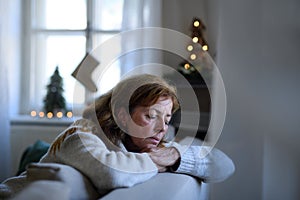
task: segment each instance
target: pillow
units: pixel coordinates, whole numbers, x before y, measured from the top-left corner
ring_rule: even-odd
[[[93,185],[88,178],[84,176],[81,172],[70,166],[56,163],[32,163],[28,165],[27,172],[27,177],[28,181],[50,180],[63,182],[71,189],[70,194],[70,199],[97,199],[99,196]]]
[[[26,170],[26,167],[29,163],[34,162],[38,162],[41,158],[48,150],[50,146],[50,144],[40,140],[38,140],[32,145],[31,145],[28,147],[27,148],[22,155],[20,162],[19,167],[17,174],[18,175],[19,175]]]

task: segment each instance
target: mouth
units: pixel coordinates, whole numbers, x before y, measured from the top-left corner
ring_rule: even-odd
[[[155,136],[153,137],[148,138],[148,139],[151,144],[158,145],[161,139],[159,137]]]

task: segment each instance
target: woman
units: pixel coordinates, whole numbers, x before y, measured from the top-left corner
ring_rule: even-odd
[[[234,166],[231,160],[223,153],[220,150],[214,149],[205,157],[201,159],[200,155],[206,152],[209,148],[197,146],[186,147],[173,142],[166,143],[163,139],[168,129],[168,125],[172,115],[179,107],[175,88],[157,76],[149,75],[141,75],[128,78],[122,81],[110,91],[99,98],[83,112],[83,118],[76,121],[66,130],[55,139],[46,155],[41,160],[41,162],[55,162],[69,165],[77,169],[87,176],[92,182],[100,193],[119,187],[129,187],[148,180],[159,172],[171,171],[177,173],[183,173],[192,175],[198,177],[206,182],[221,181],[230,176],[234,171]]]

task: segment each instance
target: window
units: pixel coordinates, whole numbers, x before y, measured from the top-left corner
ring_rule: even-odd
[[[87,101],[90,95],[88,91],[74,79],[71,75],[87,52],[91,51],[104,41],[121,31],[123,4],[123,0],[28,0],[23,2],[25,12],[23,56],[23,64],[22,68],[23,72],[22,88],[28,88],[22,92],[21,111],[22,114],[27,114],[33,109],[38,110],[42,110],[43,104],[43,99],[46,93],[46,86],[49,82],[51,76],[58,65],[60,74],[63,78],[64,84],[64,95],[69,108],[82,107]],[[108,82],[99,88],[99,94],[104,93],[118,82],[120,77],[120,71],[118,63],[114,63],[102,78]],[[116,51],[121,51],[121,42],[115,47]],[[76,94],[73,93],[76,86]]]

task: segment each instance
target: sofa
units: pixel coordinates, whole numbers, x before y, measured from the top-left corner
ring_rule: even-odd
[[[27,168],[26,172],[17,177],[13,177],[5,181],[0,187],[0,199],[7,199],[9,198],[17,200],[30,199],[43,199],[47,200],[58,199],[101,199],[105,200],[124,199],[139,199],[148,200],[157,199],[155,200],[164,199],[180,200],[185,199],[209,199],[209,185],[204,183],[193,177],[184,174],[166,173],[160,173],[146,182],[139,184],[129,188],[120,188],[112,190],[105,194],[98,194],[93,186],[87,178],[77,170],[69,166],[55,163],[31,163]]]

